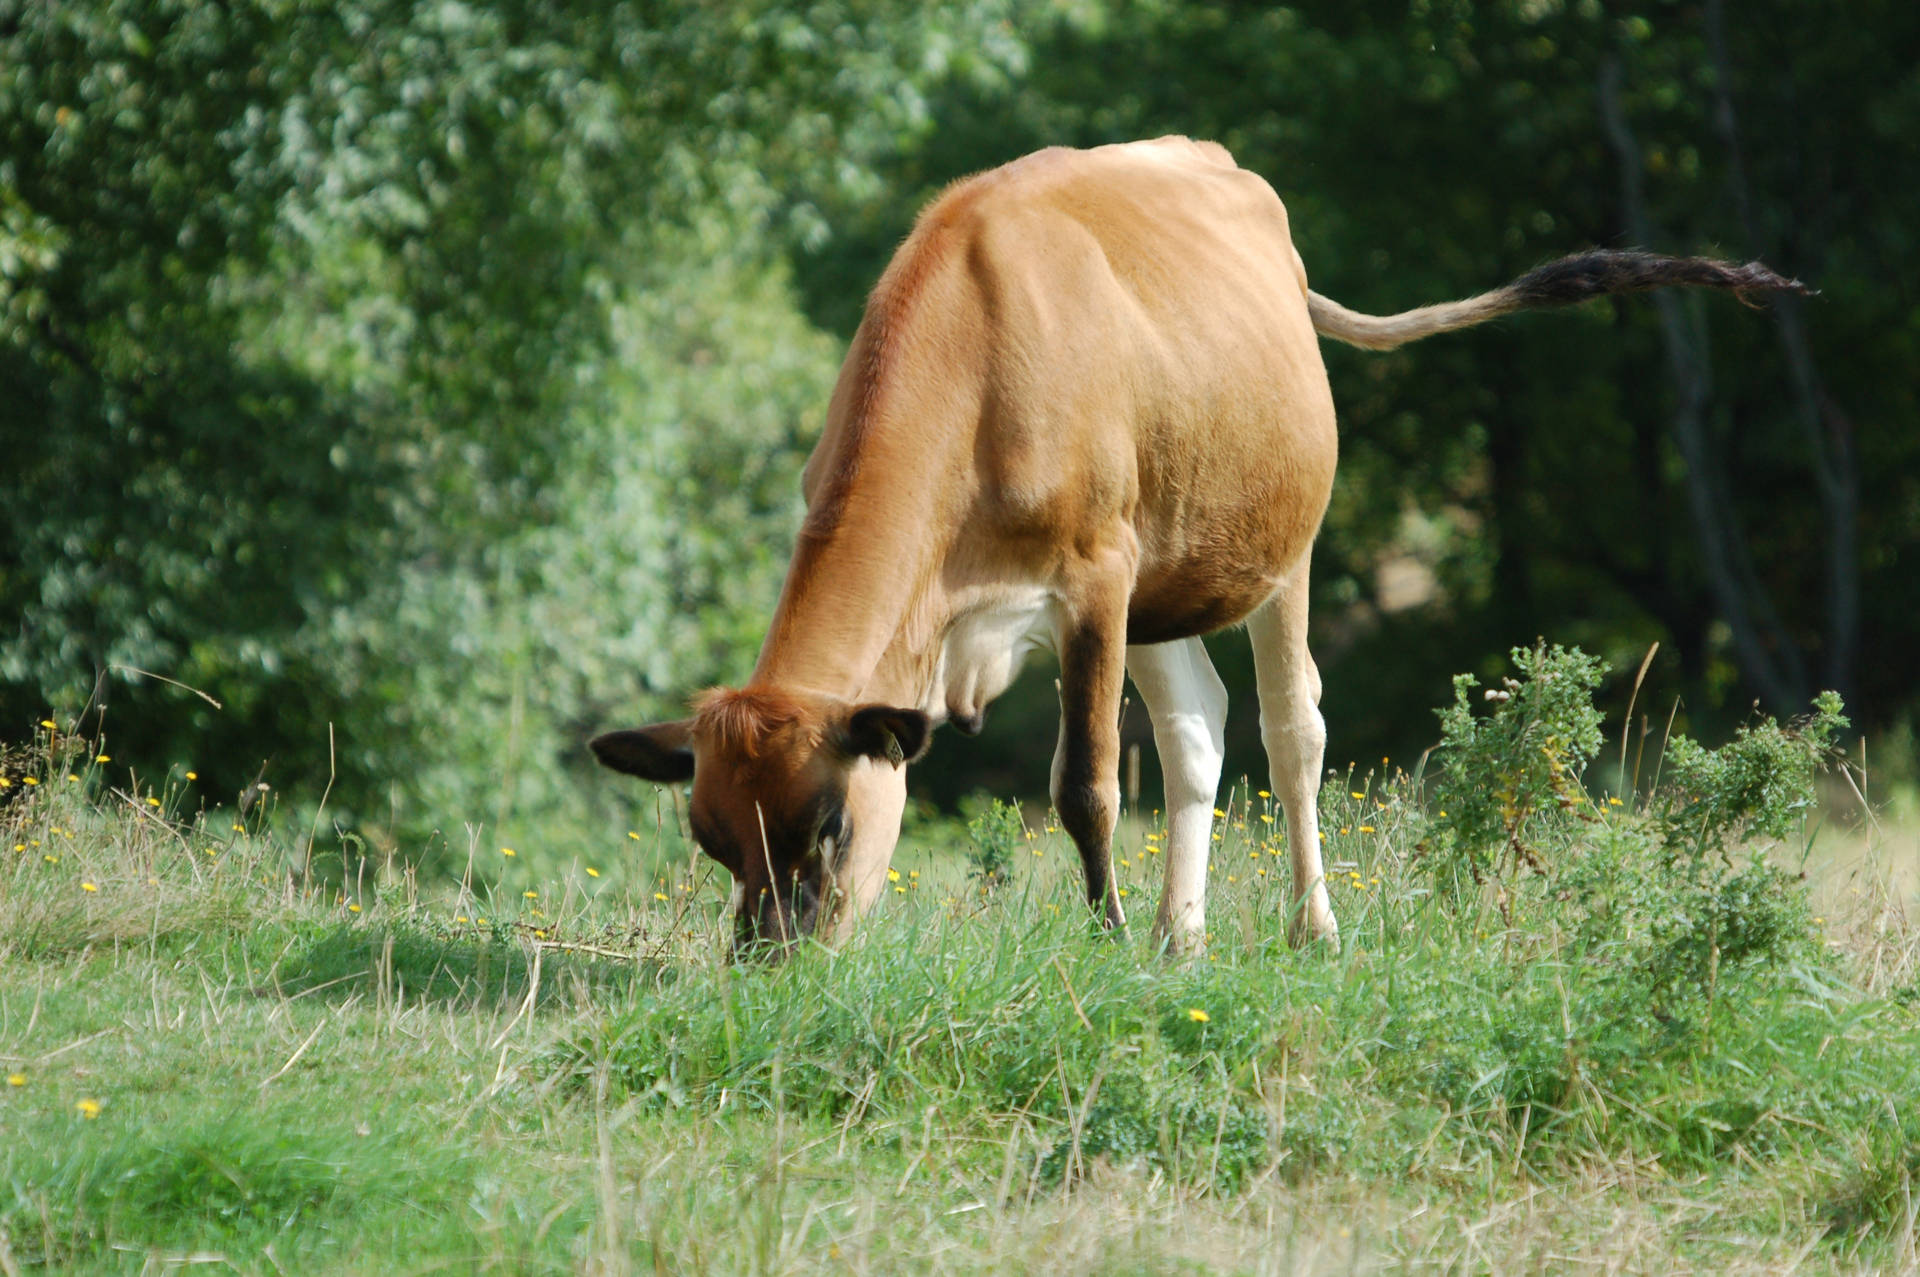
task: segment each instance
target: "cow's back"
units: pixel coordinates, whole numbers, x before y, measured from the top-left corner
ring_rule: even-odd
[[[1129,631],[1133,641],[1157,641],[1229,625],[1256,607],[1309,546],[1330,492],[1335,449],[1331,401],[1282,204],[1264,180],[1235,166],[1224,148],[1177,137],[1080,151],[1046,150],[955,185],[926,210],[875,290],[808,479],[811,505],[878,417],[894,417],[896,475],[913,463],[941,473],[938,496],[919,508],[954,528],[949,562],[1043,575],[1058,558],[1125,529],[1138,541],[1138,579]],[[891,397],[893,414],[862,408]]]

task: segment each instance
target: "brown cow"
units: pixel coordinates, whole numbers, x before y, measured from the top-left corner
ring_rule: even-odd
[[[690,719],[599,736],[591,746],[605,765],[661,783],[692,781],[691,827],[698,844],[734,875],[737,942],[841,937],[880,891],[899,832],[906,771],[942,720],[971,735],[1033,647],[1049,647],[1060,659],[1062,717],[1050,792],[1083,861],[1088,898],[1110,928],[1124,920],[1108,867],[1118,803],[1118,709],[1129,672],[1149,713],[1164,769],[1171,836],[1155,937],[1173,951],[1193,951],[1204,939],[1204,891],[1227,699],[1199,636],[1244,621],[1254,647],[1263,740],[1288,829],[1293,882],[1291,938],[1335,938],[1315,814],[1325,732],[1306,635],[1310,547],[1329,499],[1337,450],[1334,409],[1315,334],[1379,350],[1523,309],[1679,283],[1747,292],[1798,287],[1761,266],[1605,251],[1566,258],[1483,296],[1382,318],[1357,314],[1311,292],[1279,198],[1218,145],[1175,137],[1088,150],[1049,149],[953,185],[927,209],[870,296],[803,479],[808,511],[759,662],[743,689],[705,692]]]

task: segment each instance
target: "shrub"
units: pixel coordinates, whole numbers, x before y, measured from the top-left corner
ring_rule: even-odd
[[[1601,746],[1600,717],[1591,699],[1607,666],[1578,650],[1540,644],[1531,649],[1515,648],[1510,654],[1521,678],[1508,677],[1484,694],[1493,712],[1476,715],[1468,695],[1479,682],[1468,673],[1454,677],[1454,703],[1440,712],[1443,736],[1434,754],[1443,767],[1434,795],[1445,817],[1439,863],[1465,868],[1477,883],[1498,869],[1504,854],[1514,866],[1544,867],[1537,841],[1563,824],[1555,818],[1586,803],[1579,777]]]

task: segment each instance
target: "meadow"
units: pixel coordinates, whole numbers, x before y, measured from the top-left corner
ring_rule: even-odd
[[[1359,766],[1328,775],[1322,807],[1342,945],[1293,952],[1283,944],[1284,823],[1256,780],[1221,797],[1205,957],[1170,963],[1147,947],[1165,829],[1152,810],[1130,813],[1115,853],[1135,933],[1107,940],[1088,925],[1072,846],[1043,813],[983,804],[969,821],[911,821],[883,904],[842,952],[804,949],[782,964],[729,962],[723,884],[677,833],[672,807],[589,848],[504,848],[476,827],[468,853],[437,873],[364,858],[257,792],[244,812],[201,795],[195,771],[135,779],[51,721],[9,766],[0,832],[0,1271],[165,1271],[222,1264],[242,1272],[1343,1271],[1913,1271],[1920,1131],[1920,936],[1912,922],[1919,814],[1831,746],[1838,706],[1784,728],[1758,719],[1722,749],[1604,736],[1578,655],[1538,650],[1494,694],[1462,684],[1442,752],[1410,768]]]

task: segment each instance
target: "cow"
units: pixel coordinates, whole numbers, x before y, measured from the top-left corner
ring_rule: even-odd
[[[1052,147],[952,185],[925,209],[872,292],[802,478],[806,514],[759,659],[744,686],[701,693],[686,719],[597,736],[590,748],[607,767],[663,784],[692,783],[688,823],[698,845],[732,874],[736,947],[782,950],[804,935],[836,944],[881,892],[900,830],[907,774],[942,721],[972,735],[1034,647],[1057,655],[1061,717],[1049,791],[1080,857],[1088,903],[1107,929],[1125,925],[1109,854],[1119,806],[1119,712],[1128,675],[1147,711],[1163,767],[1169,826],[1165,880],[1152,935],[1167,952],[1190,955],[1205,943],[1204,896],[1228,698],[1200,636],[1244,623],[1255,655],[1261,734],[1287,833],[1292,884],[1285,922],[1292,943],[1336,940],[1315,810],[1325,739],[1318,672],[1307,650],[1309,553],[1329,500],[1337,452],[1335,409],[1315,334],[1377,351],[1514,312],[1680,283],[1751,294],[1801,287],[1760,265],[1617,251],[1588,252],[1549,263],[1490,293],[1382,318],[1356,313],[1312,292],[1275,190],[1215,143],[1173,137],[1081,150]]]

